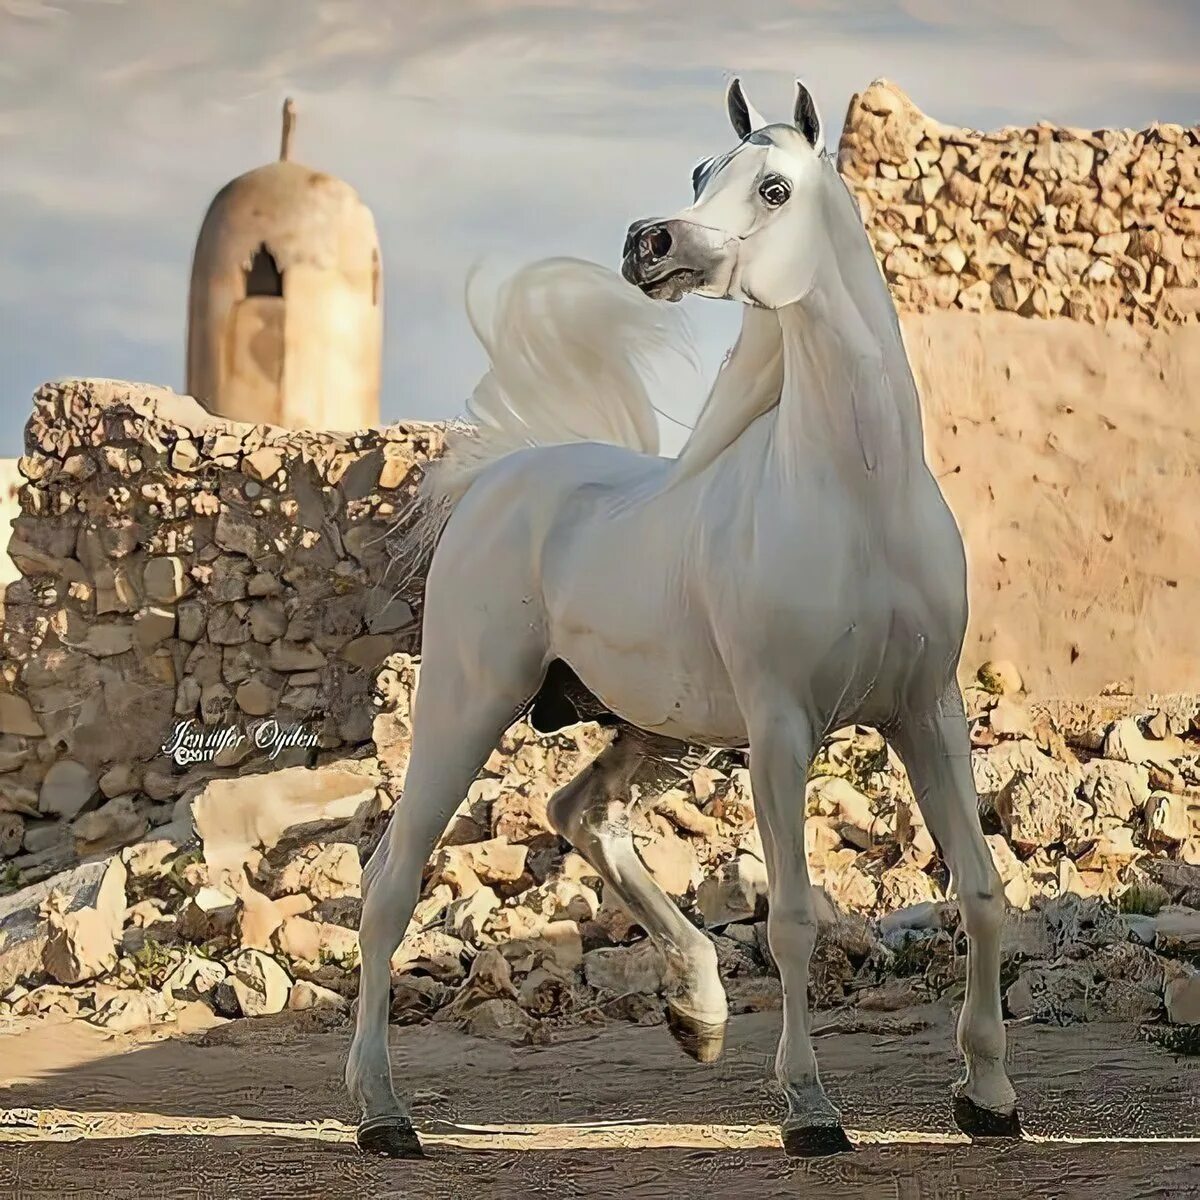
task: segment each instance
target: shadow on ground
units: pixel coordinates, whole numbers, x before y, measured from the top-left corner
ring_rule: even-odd
[[[839,1159],[792,1163],[777,1151],[694,1150],[674,1147],[550,1151],[434,1149],[423,1164],[364,1161],[350,1146],[269,1136],[219,1137],[185,1135],[6,1145],[0,1155],[0,1195],[55,1197],[99,1191],[108,1196],[288,1196],[521,1197],[530,1196],[769,1197],[807,1193],[824,1197],[1051,1196],[1128,1197],[1200,1195],[1200,1141],[864,1146]],[[588,1039],[520,1049],[473,1039],[441,1026],[392,1030],[396,1082],[413,1098],[417,1122],[441,1119],[473,1124],[645,1120],[661,1123],[756,1124],[778,1120],[781,1107],[770,1079],[779,1014],[735,1017],[723,1060],[705,1068],[681,1056],[663,1027],[608,1026]],[[0,1062],[11,1079],[14,1061],[31,1062],[41,1039],[47,1071],[0,1091],[0,1106],[275,1120],[355,1119],[340,1086],[349,1029],[283,1017],[231,1023],[190,1038],[161,1041],[120,1052],[125,1043],[73,1033],[47,1028],[21,1035],[21,1054],[0,1039]],[[1051,1136],[1200,1139],[1200,1063],[1173,1057],[1143,1042],[1131,1026],[1097,1024],[1059,1029],[1024,1025],[1011,1030],[1012,1068],[1029,1133]],[[839,1032],[817,1039],[823,1075],[851,1130],[951,1132],[948,1086],[959,1072],[949,1012],[929,1009],[930,1025],[898,1036]]]

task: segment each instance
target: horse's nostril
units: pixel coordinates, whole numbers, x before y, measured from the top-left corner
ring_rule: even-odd
[[[640,235],[638,241],[639,257],[647,261],[655,261],[663,258],[670,252],[672,245],[671,235],[665,226],[659,225],[643,231]]]

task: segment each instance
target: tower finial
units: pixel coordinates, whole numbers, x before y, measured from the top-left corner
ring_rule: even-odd
[[[293,99],[289,97],[285,100],[283,107],[280,160],[289,161],[296,120],[296,107]]]

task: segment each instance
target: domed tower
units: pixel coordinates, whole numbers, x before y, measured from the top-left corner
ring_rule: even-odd
[[[347,183],[290,159],[296,109],[290,99],[284,103],[280,160],[233,179],[213,199],[200,230],[194,254],[190,287],[187,350],[187,391],[213,412],[232,419],[295,428],[351,430],[378,425],[382,338],[382,275],[378,237],[371,212]]]

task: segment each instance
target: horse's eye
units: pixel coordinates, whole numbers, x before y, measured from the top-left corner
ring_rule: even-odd
[[[789,199],[791,192],[790,184],[783,177],[773,175],[764,179],[758,190],[761,198],[770,208],[779,207]]]

